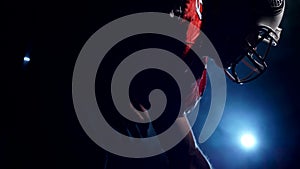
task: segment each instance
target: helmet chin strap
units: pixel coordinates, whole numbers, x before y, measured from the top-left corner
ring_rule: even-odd
[[[259,73],[259,72],[258,68],[255,67],[250,64],[244,59],[242,59],[241,62],[254,72]]]

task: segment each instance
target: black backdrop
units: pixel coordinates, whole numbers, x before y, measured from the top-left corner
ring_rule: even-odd
[[[4,101],[1,111],[0,168],[104,168],[107,153],[91,141],[84,132],[78,122],[73,108],[71,88],[73,67],[80,50],[87,39],[102,26],[116,18],[132,13],[150,11],[169,12],[174,6],[174,2],[167,0],[162,1],[156,0],[142,0],[138,1],[69,1],[32,2],[34,1],[11,2],[2,4],[1,16],[3,22],[1,30],[2,52],[1,56],[2,78],[1,83],[4,84],[2,95]],[[285,59],[274,59],[273,66],[274,76],[278,76],[278,86],[286,89],[288,94],[283,103],[291,110],[285,114],[283,123],[277,125],[285,128],[280,132],[292,132],[290,139],[295,140],[299,139],[298,93],[299,95],[298,68],[299,54],[297,40],[299,36],[298,30],[299,28],[297,7],[300,5],[298,1],[287,1],[287,10],[285,19],[283,23],[286,30],[283,34],[282,47],[278,52],[285,55]],[[283,161],[290,168],[295,167],[299,148],[293,140]],[[132,165],[137,160],[116,158],[116,163]],[[31,57],[31,62],[27,65],[23,66],[23,58],[27,52]],[[274,82],[264,86],[272,86]]]

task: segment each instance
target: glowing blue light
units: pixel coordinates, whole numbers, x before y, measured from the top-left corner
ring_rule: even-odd
[[[241,143],[243,146],[244,147],[248,149],[252,148],[256,145],[256,141],[255,137],[251,134],[247,133],[247,134],[242,135],[241,140],[240,138]]]
[[[30,60],[31,59],[27,56],[24,57],[24,62],[29,62]]]

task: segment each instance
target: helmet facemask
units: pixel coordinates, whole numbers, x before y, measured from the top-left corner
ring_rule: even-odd
[[[280,37],[281,28],[277,28],[275,31],[271,28],[267,26],[259,26],[254,33],[249,34],[246,38],[244,45],[244,55],[239,57],[233,62],[231,64],[225,71],[229,78],[235,82],[241,84],[251,81],[257,78],[265,72],[267,67],[266,60],[270,50],[272,46],[276,46]]]

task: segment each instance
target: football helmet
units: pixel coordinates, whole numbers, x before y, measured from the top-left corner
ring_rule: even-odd
[[[254,80],[266,71],[267,66],[266,61],[270,50],[272,46],[276,46],[278,43],[282,29],[279,27],[283,16],[285,5],[285,0],[245,0],[241,1],[235,0],[224,1],[212,0],[208,1],[204,1],[203,20],[202,30],[212,42],[216,49],[221,59],[226,75],[235,82],[241,84]]]

